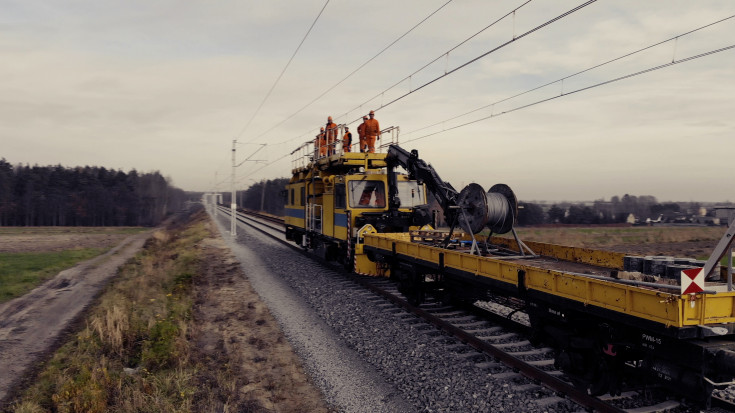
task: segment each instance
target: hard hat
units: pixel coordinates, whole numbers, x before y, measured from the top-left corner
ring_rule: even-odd
[[[349,127],[345,127],[345,130],[349,130]]]
[[[323,132],[324,131],[324,127],[321,127],[320,130],[321,131]]]
[[[365,120],[369,117],[366,115],[365,115],[363,116],[363,120]]]
[[[374,115],[374,111],[372,109],[369,113],[370,115]]]
[[[328,118],[329,123],[330,122],[332,122],[332,118],[330,115]]]

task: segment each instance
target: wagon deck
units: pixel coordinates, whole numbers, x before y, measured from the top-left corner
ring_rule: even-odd
[[[693,326],[696,331],[669,332],[676,336],[684,335],[709,336],[713,326],[727,328],[730,333],[735,319],[735,292],[717,291],[723,289],[721,284],[708,283],[704,293],[681,295],[676,285],[623,279],[627,273],[622,271],[624,254],[619,253],[538,243],[526,243],[539,257],[523,257],[518,254],[482,256],[470,253],[470,242],[457,238],[448,249],[433,245],[441,238],[440,232],[428,233],[413,232],[408,233],[378,233],[364,234],[365,249],[387,256],[395,256],[412,262],[429,271],[444,272],[476,281],[480,280],[500,290],[557,301],[562,298],[569,307],[585,311],[615,313],[622,318],[632,317],[658,324],[663,328],[686,329]],[[518,251],[515,239],[491,238],[492,248]]]

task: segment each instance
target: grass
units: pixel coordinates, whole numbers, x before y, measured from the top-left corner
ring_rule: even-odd
[[[194,246],[209,233],[202,220],[183,229],[155,232],[143,251],[123,267],[113,283],[109,285],[85,320],[85,327],[76,333],[74,338],[62,346],[44,366],[35,383],[28,388],[14,406],[14,412],[56,411],[67,412],[176,412],[191,411],[197,387],[195,380],[196,368],[187,363],[190,349],[186,337],[191,320],[192,302],[192,278],[200,264],[200,251]]]
[[[601,247],[613,245],[680,242],[710,240],[719,240],[727,229],[721,227],[601,227],[548,227],[541,228],[535,227],[517,228],[517,232],[520,238],[526,241],[532,241],[574,246],[591,247]]]
[[[70,268],[78,263],[102,254],[108,250],[104,248],[86,248],[52,252],[0,253],[0,303],[5,302],[13,298],[23,295],[64,269]]]

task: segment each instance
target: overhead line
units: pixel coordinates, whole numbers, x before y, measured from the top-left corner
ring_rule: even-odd
[[[468,122],[416,138],[403,141],[406,142],[412,142],[472,124],[495,117],[521,110],[530,107],[566,96],[591,89],[651,72],[672,66],[678,64],[688,62],[703,57],[731,49],[735,49],[735,44],[721,48],[713,50],[703,53],[656,66],[626,75],[585,87],[574,90],[570,92],[564,93],[524,105],[505,111]]]
[[[245,126],[240,132],[237,136],[239,138],[245,132],[259,112],[275,88],[278,83],[298,52],[313,28],[325,9],[328,4],[330,0],[327,0],[322,8],[314,20],[294,52],[289,60],[283,69],[258,107],[253,115]]]
[[[405,77],[400,80],[358,106],[342,115],[343,116],[359,108],[393,88],[397,86],[439,60],[469,41],[488,29],[500,22],[509,16],[514,14],[523,7],[533,0],[528,0],[522,4],[491,23],[472,35],[448,50]]]
[[[673,60],[669,63],[661,65],[586,87],[528,104],[506,111],[488,116],[416,138],[405,141],[410,142],[422,139],[495,117],[504,114],[513,112],[569,95],[647,73],[717,53],[735,48],[735,44],[683,59]],[[660,45],[672,40],[682,37],[730,19],[735,18],[733,15],[689,31],[654,44],[591,67],[557,80],[499,101],[434,124],[404,134],[404,136],[469,114],[488,107],[528,93],[558,82],[589,71],[602,66]],[[518,39],[531,33],[593,2],[589,1],[521,35],[514,39]],[[290,155],[286,154],[281,157],[264,165],[251,173],[252,174]],[[492,50],[473,60],[474,61],[492,52]],[[305,136],[308,132],[299,136]],[[285,141],[277,144],[289,142]],[[461,68],[461,66],[453,70]]]
[[[514,95],[491,103],[461,114],[409,132],[403,134],[404,136],[408,135],[466,116],[470,114],[510,100],[566,80],[579,75],[642,52],[696,32],[731,19],[735,18],[735,15],[733,15],[705,25],[656,43],[631,52],[609,60],[595,65],[588,68],[555,80]]]
[[[537,26],[518,36],[515,36],[510,40],[478,56],[447,72],[395,99],[386,104],[382,105],[375,110],[379,110],[388,106],[443,78],[465,67],[490,54],[547,26],[597,1],[598,0],[589,0],[566,12]],[[529,3],[529,0],[519,6],[480,31],[481,32],[507,17],[513,14],[519,9]],[[358,108],[364,105],[412,76],[423,68],[412,74],[386,89],[382,92],[365,102],[361,104]],[[277,144],[285,143],[301,137],[311,132],[306,132],[298,137],[290,139]],[[360,119],[359,117],[345,124],[350,124]],[[441,59],[447,52],[439,56]],[[471,38],[477,35],[477,33],[470,37]],[[469,40],[467,38],[463,43]],[[430,64],[429,62],[424,68]]]
[[[598,0],[590,0],[530,30],[482,54],[446,73],[434,79],[427,82],[420,86],[397,98],[396,98],[384,105],[382,105],[377,109],[381,109],[390,105],[441,79],[496,51],[525,37],[539,30],[544,27],[565,17],[597,1]]]
[[[430,18],[450,3],[453,0],[449,0],[442,5],[395,40],[382,49],[382,50],[362,64],[341,80],[301,108],[277,124],[273,126],[256,137],[256,139],[261,137],[278,127],[292,118],[311,105],[348,79],[387,50],[411,32]]]

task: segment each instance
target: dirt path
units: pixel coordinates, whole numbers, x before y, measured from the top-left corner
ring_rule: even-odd
[[[137,253],[143,246],[151,232],[128,236],[114,248],[105,254],[61,272],[55,277],[23,296],[0,305],[0,394],[0,405],[19,383],[21,379],[33,370],[39,358],[50,351],[54,344],[70,324],[79,317],[109,279],[117,273],[118,268]]]

